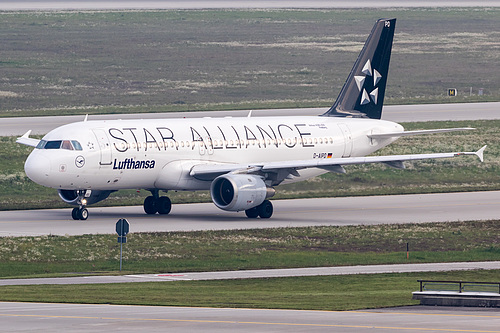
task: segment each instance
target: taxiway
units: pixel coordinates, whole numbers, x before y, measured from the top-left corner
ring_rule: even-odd
[[[0,330],[7,328],[11,332],[31,332],[35,330],[42,332],[106,332],[118,331],[123,333],[130,332],[237,332],[398,332],[496,332],[500,332],[500,314],[497,310],[476,308],[467,308],[455,309],[443,308],[437,309],[421,306],[359,311],[324,311],[206,308],[147,306],[139,306],[76,304],[18,303],[0,303]]]
[[[71,209],[56,209],[17,211],[0,211],[0,236],[59,235],[102,234],[114,234],[116,221],[121,218],[126,218],[131,225],[131,232],[150,232],[236,229],[338,225],[367,225],[389,223],[408,223],[480,220],[497,219],[499,215],[500,199],[500,191],[384,196],[279,200],[273,200],[275,213],[271,219],[248,219],[243,212],[238,213],[222,211],[210,203],[173,205],[172,212],[168,215],[145,215],[142,206],[118,207],[89,207],[90,218],[85,221],[74,221],[71,217]]]

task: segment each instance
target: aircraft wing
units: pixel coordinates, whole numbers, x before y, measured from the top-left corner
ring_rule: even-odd
[[[22,144],[29,146],[36,147],[40,141],[40,140],[28,137],[31,133],[31,130],[29,130],[22,136],[18,138],[17,138],[16,142]]]
[[[344,173],[343,165],[349,165],[375,163],[383,163],[396,168],[404,168],[403,162],[415,160],[432,159],[451,158],[466,155],[474,155],[478,157],[482,163],[484,151],[487,145],[475,152],[459,152],[443,153],[421,154],[397,155],[358,157],[317,159],[288,161],[258,163],[246,164],[198,164],[192,167],[190,174],[193,177],[203,180],[212,180],[223,174],[230,173],[247,174],[270,173],[282,173],[284,179],[290,175],[299,176],[297,170],[308,168],[320,168],[329,171]]]

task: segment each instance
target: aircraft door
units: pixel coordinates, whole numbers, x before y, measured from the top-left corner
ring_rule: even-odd
[[[214,152],[213,146],[213,142],[211,138],[208,136],[207,136],[204,141],[205,141],[207,148],[207,153],[210,155],[212,155]]]
[[[349,127],[344,123],[339,123],[338,125],[343,135],[344,139],[344,152],[342,156],[343,157],[350,157],[352,152],[353,144],[352,136]]]
[[[100,151],[100,165],[111,165],[112,163],[112,156],[111,145],[108,137],[104,129],[93,129],[93,131],[97,139],[99,145]]]
[[[199,146],[199,151],[200,155],[204,155],[205,153],[205,145],[204,141],[198,141],[197,143]]]
[[[206,138],[201,138],[201,141],[196,142],[199,146],[199,151],[200,155],[204,155],[207,153],[208,155],[212,155],[214,152],[213,147],[213,143],[211,138],[209,137],[204,137]]]

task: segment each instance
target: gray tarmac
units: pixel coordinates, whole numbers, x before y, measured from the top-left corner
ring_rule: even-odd
[[[421,306],[355,311],[324,311],[206,308],[174,307],[73,304],[19,303],[0,303],[0,332],[121,332],[200,332],[204,333],[219,332],[379,332],[500,332],[500,314],[498,310],[475,308],[462,308],[458,309],[426,307]]]
[[[237,229],[342,225],[369,225],[389,223],[408,223],[437,222],[497,219],[500,215],[500,190],[499,191],[475,192],[436,194],[358,197],[282,200],[273,200],[274,213],[271,219],[248,219],[243,212],[238,213],[222,211],[212,203],[173,205],[170,215],[145,215],[142,206],[116,207],[89,207],[89,219],[85,221],[74,221],[71,217],[71,208],[57,209],[17,211],[0,211],[0,236],[72,235],[93,234],[114,234],[117,220],[124,217],[130,222],[130,232],[152,232]]]
[[[492,102],[490,103],[437,104],[417,105],[405,105],[385,106],[382,119],[398,122],[439,121],[478,120],[483,119],[487,120],[500,119],[500,102]],[[0,118],[0,136],[7,136],[21,135],[32,129],[32,134],[45,134],[53,129],[66,124],[84,120],[84,116],[73,116],[19,117]],[[174,118],[221,117],[231,116],[236,117],[246,117],[250,110],[241,110],[237,111],[215,111],[193,112],[177,112],[155,113],[99,115],[90,115],[88,120],[142,119],[170,119]],[[268,109],[252,111],[252,116],[315,116],[326,112],[327,108],[303,108],[301,109]]]
[[[0,279],[0,286],[25,285],[57,285],[80,284],[99,284],[120,283],[143,282],[203,281],[210,280],[246,279],[259,278],[275,278],[305,276],[324,276],[364,274],[401,273],[428,272],[460,271],[469,270],[485,270],[500,269],[500,261],[491,261],[487,262],[464,262],[442,263],[405,264],[383,265],[368,265],[333,267],[322,267],[279,269],[255,270],[226,271],[212,272],[197,272],[166,274],[143,274],[112,276],[81,276],[57,278],[8,279]]]
[[[123,0],[106,0],[102,1],[82,0],[63,1],[59,0],[8,0],[0,2],[0,10],[14,11],[21,10],[40,10],[44,11],[53,10],[135,10],[146,9],[150,10],[159,9],[255,9],[296,8],[300,9],[317,8],[375,8],[404,7],[408,8],[415,7],[496,7],[500,6],[499,2],[495,0],[483,0],[479,1],[463,0],[421,0],[412,2],[399,0],[387,0],[383,1],[373,0],[360,0],[356,1],[342,0],[330,1],[332,0],[311,0],[307,1],[299,0],[256,0],[252,1],[244,0],[186,0],[182,1],[176,0],[147,0],[143,1]]]

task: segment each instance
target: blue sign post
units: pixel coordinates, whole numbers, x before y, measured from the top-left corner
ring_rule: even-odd
[[[126,243],[126,236],[129,232],[129,228],[130,226],[129,222],[125,219],[119,219],[116,224],[116,231],[118,235],[118,243],[120,243],[120,273],[122,269],[122,251],[123,243]]]

